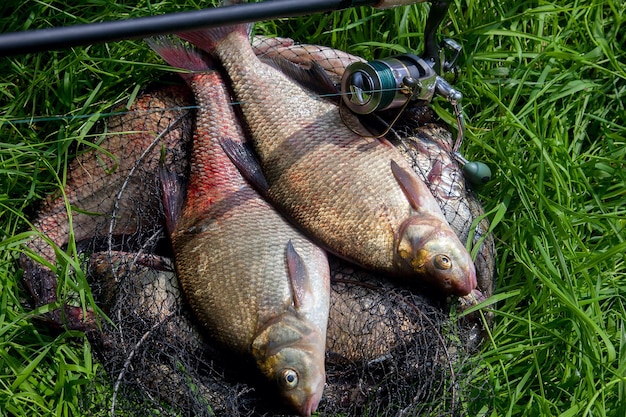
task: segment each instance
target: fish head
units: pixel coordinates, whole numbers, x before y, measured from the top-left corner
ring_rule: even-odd
[[[310,416],[317,408],[321,399],[325,383],[325,342],[316,326],[293,311],[290,312],[294,314],[284,314],[270,323],[259,332],[252,345],[252,351],[261,372],[268,380],[273,381],[283,398],[296,410],[303,416]]]
[[[475,267],[470,255],[453,231],[446,222],[435,217],[421,216],[416,216],[407,220],[401,227],[396,249],[397,263],[402,264],[409,264],[412,271],[418,274],[427,281],[436,285],[445,292],[461,296],[469,294],[476,288],[477,282]]]

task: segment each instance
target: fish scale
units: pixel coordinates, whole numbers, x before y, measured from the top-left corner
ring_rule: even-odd
[[[290,304],[291,292],[286,282],[284,265],[261,262],[274,258],[276,253],[284,253],[284,246],[271,245],[267,242],[252,253],[242,254],[231,238],[240,235],[246,237],[258,232],[255,222],[263,221],[267,230],[276,230],[276,224],[272,224],[264,213],[268,207],[256,204],[242,192],[239,198],[231,200],[236,206],[227,215],[220,218],[213,227],[204,227],[207,222],[214,222],[212,218],[196,220],[195,215],[186,221],[185,216],[172,236],[177,263],[177,268],[193,309],[207,327],[212,330],[211,336],[246,354],[260,323],[283,312],[285,305]],[[244,271],[249,280],[243,284],[234,271]],[[287,234],[276,236],[277,241],[286,242]],[[214,317],[233,317],[233,319],[215,320]],[[205,279],[207,274],[221,279]],[[211,215],[205,212],[202,217]]]
[[[237,352],[254,355],[259,370],[273,383],[278,382],[281,393],[301,415],[309,416],[316,408],[321,398],[325,379],[325,343],[330,291],[330,272],[325,252],[312,243],[290,224],[246,182],[221,147],[219,139],[226,138],[235,143],[244,144],[244,132],[235,115],[226,86],[218,72],[208,71],[208,66],[199,52],[163,38],[149,41],[150,46],[170,64],[194,71],[180,74],[193,90],[199,108],[190,161],[190,178],[184,202],[177,179],[162,172],[165,205],[177,272],[185,294],[194,312],[211,337]]]
[[[244,25],[232,26],[178,34],[183,38],[204,49],[219,59],[229,76],[269,186],[267,194],[276,207],[316,241],[332,252],[367,268],[400,276],[410,277],[417,283],[432,282],[448,292],[465,295],[476,287],[475,271],[471,258],[448,224],[433,196],[408,163],[387,141],[363,137],[348,129],[335,105],[309,93],[278,70],[258,60],[249,42]],[[359,124],[347,114],[350,124]]]
[[[274,164],[270,164],[266,171],[268,178],[276,178],[280,173],[280,169],[284,169],[280,181],[272,182],[271,192],[275,199],[289,202],[293,211],[293,217],[306,229],[317,228],[328,246],[343,248],[339,255],[345,257],[359,249],[362,253],[358,258],[359,263],[367,263],[367,266],[380,270],[389,270],[394,267],[389,258],[389,252],[379,249],[393,247],[394,231],[405,218],[411,215],[408,204],[402,192],[391,175],[381,176],[370,182],[363,180],[362,172],[344,172],[347,160],[358,166],[366,166],[374,171],[383,172],[390,169],[386,156],[367,155],[349,146],[334,147],[332,143],[312,149],[305,147],[303,154],[307,157],[302,157],[288,167],[278,167]],[[305,183],[298,178],[300,173],[318,170],[323,166],[332,152],[337,165],[328,169],[317,184]],[[358,195],[351,191],[353,187],[362,190]],[[335,197],[334,199],[318,198],[326,195]],[[357,237],[367,234],[368,238],[362,240]],[[364,137],[356,140],[373,141]],[[350,222],[345,222],[346,217],[354,220]],[[389,196],[388,200],[383,200],[383,196]]]

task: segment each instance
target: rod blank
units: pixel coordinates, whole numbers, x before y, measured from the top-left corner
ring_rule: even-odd
[[[380,0],[274,0],[255,3],[236,4],[231,6],[211,8],[195,11],[183,12],[131,19],[36,30],[4,34],[0,34],[0,56],[38,52],[129,39],[141,38],[154,35],[159,35],[234,24],[298,16],[359,6],[373,5]]]

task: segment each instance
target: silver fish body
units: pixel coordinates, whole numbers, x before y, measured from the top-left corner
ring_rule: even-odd
[[[473,221],[485,214],[478,197],[467,184],[462,168],[452,151],[455,139],[448,129],[443,126],[429,107],[419,105],[408,107],[393,128],[396,134],[390,138],[393,144],[407,160],[417,174],[428,187],[440,207],[441,211],[461,242],[467,243]],[[256,35],[253,40],[253,46],[257,56],[284,59],[307,68],[314,64],[319,65],[335,83],[340,82],[345,68],[353,62],[365,62],[361,58],[336,49],[316,45],[300,44],[288,38],[270,38]],[[486,297],[492,295],[495,283],[495,245],[493,235],[487,232],[490,227],[489,220],[485,217],[478,223],[473,231],[473,246],[481,244],[474,262],[476,270],[478,290]],[[389,122],[397,116],[396,110],[391,110],[381,115],[383,120]]]

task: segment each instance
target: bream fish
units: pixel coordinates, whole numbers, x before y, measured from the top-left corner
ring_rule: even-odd
[[[467,242],[471,232],[472,222],[476,219],[484,216],[484,211],[476,195],[466,181],[460,164],[453,151],[455,145],[453,136],[436,116],[430,107],[421,102],[406,108],[397,122],[392,127],[389,139],[405,158],[428,187],[439,205],[443,214],[461,242]],[[301,66],[305,70],[317,65],[324,70],[331,81],[337,85],[340,81],[346,67],[354,62],[365,62],[361,58],[336,49],[318,45],[300,44],[289,38],[270,38],[262,36],[254,36],[253,41],[254,52],[262,59],[282,59]],[[495,247],[493,235],[488,233],[490,225],[487,218],[482,218],[473,231],[473,245],[480,245],[474,264],[476,269],[477,287],[481,294],[479,298],[491,296],[494,289]],[[326,88],[327,82],[318,82],[315,93],[324,94],[330,99],[341,94],[338,87],[329,92]],[[391,121],[397,117],[396,109],[378,114],[383,122]],[[470,294],[468,298],[462,301],[471,303],[471,298],[477,294]]]
[[[166,174],[162,176],[167,221],[173,247],[177,272],[184,292],[194,312],[212,337],[234,350],[253,355],[261,372],[270,381],[277,382],[280,392],[301,415],[310,416],[318,406],[325,383],[324,355],[329,303],[329,267],[325,252],[313,244],[288,222],[248,184],[220,147],[220,137],[243,144],[244,134],[231,105],[229,94],[218,72],[211,71],[198,51],[158,38],[149,41],[150,46],[171,65],[193,71],[180,74],[193,90],[199,108],[191,156],[190,176],[183,205],[180,184]]]
[[[251,47],[245,25],[182,33],[178,35],[217,56],[228,73],[251,135],[251,141],[259,157],[267,184],[266,192],[274,205],[318,242],[333,253],[376,271],[399,276],[418,278],[410,281],[417,283],[431,282],[446,292],[461,295],[469,294],[476,286],[475,269],[469,254],[451,229],[427,187],[416,175],[403,157],[387,141],[360,136],[350,130],[342,120],[336,105],[314,96],[274,68],[259,61]],[[252,163],[241,159],[237,165],[245,172]],[[348,122],[360,127],[355,119]],[[256,187],[263,188],[259,179]]]
[[[54,266],[57,259],[55,248],[65,247],[72,237],[76,242],[100,236],[107,238],[124,235],[127,241],[134,241],[139,245],[147,239],[145,225],[151,223],[160,214],[159,181],[156,174],[162,154],[164,163],[171,171],[184,174],[187,168],[187,145],[191,139],[193,128],[192,112],[183,108],[191,101],[189,89],[174,86],[150,92],[141,96],[126,113],[111,116],[107,129],[102,132],[98,141],[91,151],[79,154],[69,167],[68,184],[63,195],[54,195],[46,199],[32,227],[41,233],[27,243],[27,248],[37,257]],[[57,300],[57,278],[55,272],[24,253],[19,260],[24,272],[24,281],[38,307]],[[55,323],[66,322],[70,329],[88,330],[95,327],[95,316],[91,310],[84,311],[78,306],[66,305],[63,310],[54,310],[46,315]],[[136,112],[145,115],[138,124]],[[67,208],[71,206],[71,222]]]

